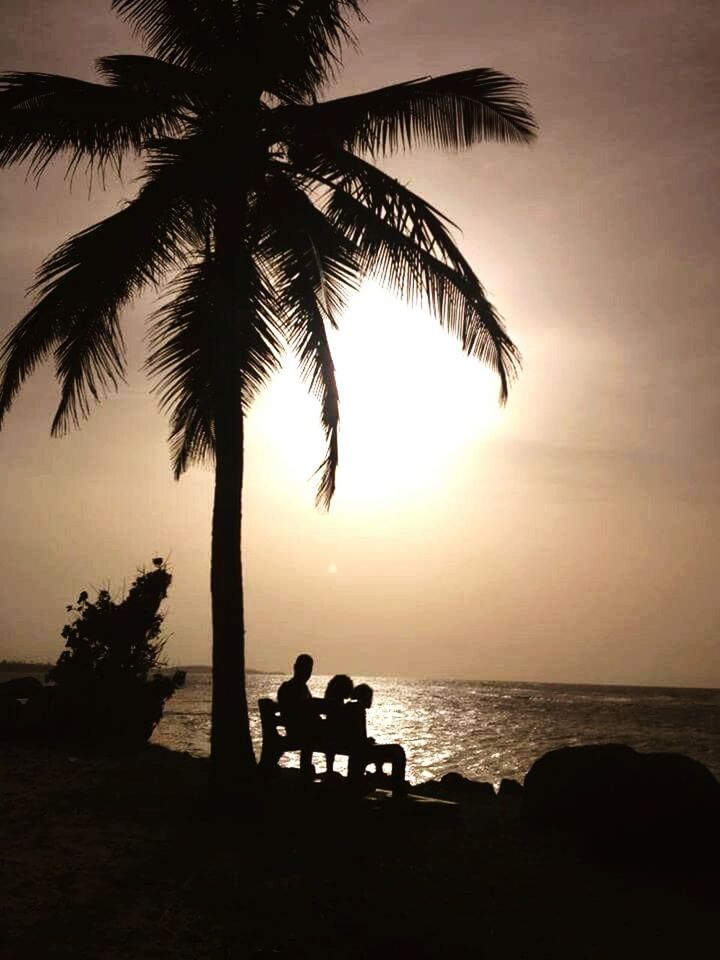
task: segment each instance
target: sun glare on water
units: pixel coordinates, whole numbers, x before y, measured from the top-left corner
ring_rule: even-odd
[[[429,314],[404,304],[374,284],[366,283],[350,304],[337,332],[330,333],[340,398],[340,463],[333,509],[356,509],[364,506],[393,505],[426,499],[446,481],[468,448],[474,447],[497,426],[500,416],[497,377],[477,361],[464,355],[458,343]],[[289,363],[259,400],[251,418],[254,432],[270,442],[291,473],[300,472],[305,480],[324,456],[317,402],[308,396],[293,364]]]

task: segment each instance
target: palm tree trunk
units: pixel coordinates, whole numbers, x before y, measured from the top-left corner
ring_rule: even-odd
[[[239,395],[235,403],[229,402],[224,416],[216,415],[216,465],[212,532],[211,565],[213,678],[211,744],[211,778],[215,785],[227,785],[247,780],[255,768],[255,758],[251,741],[245,680],[244,611],[241,548],[243,453],[243,424]]]
[[[241,545],[243,468],[244,464],[241,357],[242,330],[241,319],[247,304],[247,285],[242,282],[242,256],[238,257],[236,239],[233,251],[231,230],[237,230],[237,221],[227,216],[224,221],[217,220],[215,252],[220,279],[215,358],[215,432],[216,460],[211,555],[211,565],[213,680],[211,730],[211,781],[214,786],[222,787],[247,783],[257,769],[251,738],[245,681],[244,616]]]

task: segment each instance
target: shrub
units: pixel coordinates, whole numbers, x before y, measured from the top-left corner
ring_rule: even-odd
[[[61,630],[66,645],[56,664],[47,675],[47,680],[56,686],[45,689],[46,697],[36,705],[43,707],[46,727],[54,734],[120,746],[133,746],[146,742],[162,716],[165,702],[186,679],[182,670],[170,676],[155,672],[166,665],[162,658],[165,641],[160,634],[164,615],[160,608],[172,579],[162,558],[155,558],[149,571],[141,570],[123,599],[116,603],[107,588],[98,591],[96,601],[90,601],[88,591],[81,592],[75,604],[68,605],[66,609],[77,616]]]
[[[69,604],[66,609],[77,614],[73,622],[66,625],[61,632],[67,646],[47,676],[47,680],[68,687],[81,687],[134,680],[146,680],[150,671],[156,670],[165,665],[161,658],[165,642],[160,635],[164,614],[159,610],[172,578],[162,558],[154,558],[152,570],[139,573],[124,599],[116,604],[107,589],[99,590],[96,602],[91,602],[87,591],[81,592],[75,605]]]

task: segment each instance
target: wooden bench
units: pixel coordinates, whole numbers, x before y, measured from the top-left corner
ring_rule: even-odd
[[[362,793],[372,792],[380,786],[392,790],[393,797],[406,795],[406,784],[404,779],[405,755],[400,745],[375,745],[369,749],[361,749],[357,752],[348,750],[339,744],[332,744],[332,754],[348,756],[348,777]],[[303,760],[302,753],[306,754],[305,760],[312,765],[312,755],[316,752],[325,754],[329,753],[329,744],[320,736],[313,742],[291,740],[286,731],[282,734],[278,728],[286,729],[277,703],[269,698],[261,698],[258,702],[261,724],[262,740],[260,768],[268,771],[276,768],[284,753],[297,752],[301,753],[301,766]],[[398,758],[398,750],[401,756],[401,781],[382,775],[378,762],[392,763],[394,771]],[[313,704],[318,717],[326,716],[324,700],[313,698]],[[376,764],[376,774],[370,778],[364,772],[368,763]]]
[[[279,728],[285,729],[278,705],[275,701],[269,698],[261,698],[258,702],[261,723],[262,741],[260,766],[265,769],[273,769],[285,753],[300,752],[308,750],[311,754],[316,752],[325,753],[327,749],[327,744],[302,742],[292,740],[288,737],[287,732],[281,733]],[[314,700],[318,716],[322,717],[325,713],[322,700]],[[351,756],[349,751],[334,747],[333,752],[337,755]]]

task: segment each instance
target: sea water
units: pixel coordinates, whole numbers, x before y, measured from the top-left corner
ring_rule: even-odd
[[[419,680],[375,677],[354,677],[355,683],[368,682],[375,690],[374,704],[367,714],[368,733],[380,743],[401,743],[408,756],[408,779],[415,784],[454,770],[468,777],[497,784],[504,777],[522,780],[534,760],[549,750],[567,745],[609,742],[625,743],[642,751],[680,752],[702,761],[720,778],[720,690],[689,688],[601,686],[513,682]],[[186,685],[169,701],[152,741],[202,757],[209,753],[211,677],[209,670],[188,671]],[[250,674],[247,685],[253,739],[259,756],[261,738],[257,699],[274,696],[284,676],[277,674]],[[321,696],[329,677],[314,676],[309,683],[314,695]],[[294,766],[298,759],[291,755],[282,761]],[[316,755],[316,767],[323,769],[323,759]]]

